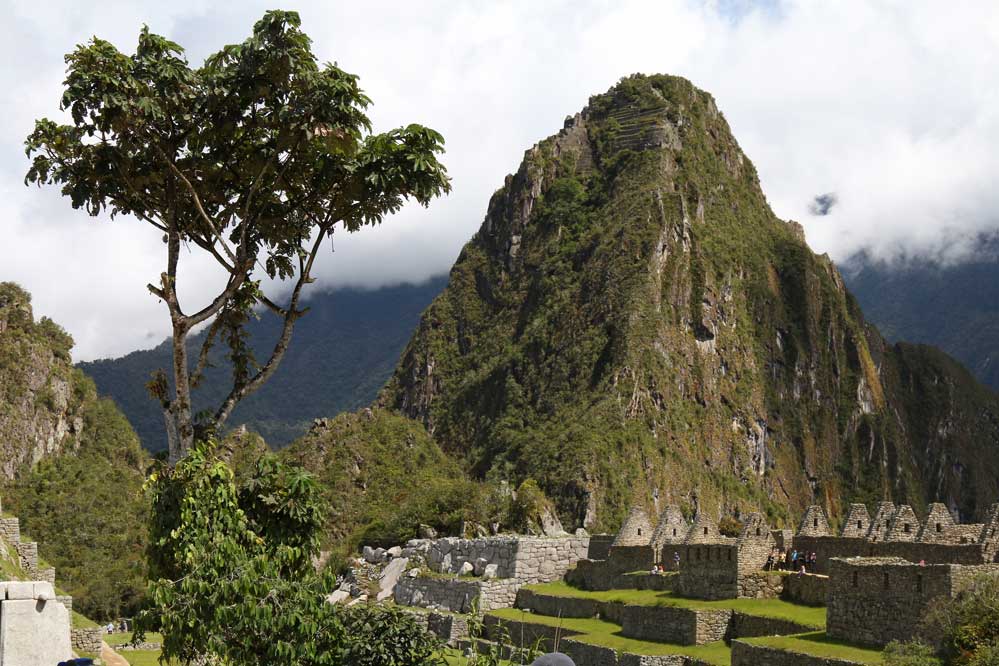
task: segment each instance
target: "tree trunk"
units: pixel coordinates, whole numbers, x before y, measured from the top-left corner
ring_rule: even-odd
[[[184,456],[193,444],[194,436],[194,429],[191,411],[191,395],[186,340],[188,332],[188,324],[181,319],[175,319],[173,330],[173,362],[174,396],[167,414],[167,423],[170,465],[172,465]]]

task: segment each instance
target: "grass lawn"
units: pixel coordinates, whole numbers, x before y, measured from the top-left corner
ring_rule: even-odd
[[[665,643],[644,641],[621,636],[621,625],[594,618],[559,618],[528,613],[518,609],[506,608],[490,612],[489,615],[508,620],[528,622],[562,628],[580,633],[567,638],[572,640],[610,648],[618,651],[652,656],[676,654],[694,657],[718,666],[727,666],[730,662],[730,648],[721,641],[698,646],[687,646]]]
[[[882,653],[878,650],[859,647],[835,641],[826,637],[824,632],[809,633],[787,636],[766,637],[743,639],[738,639],[750,644],[777,648],[788,651],[823,657],[840,658],[867,664],[883,664]]]
[[[684,598],[676,596],[670,592],[650,590],[628,590],[588,591],[575,588],[562,581],[550,583],[526,586],[526,589],[547,595],[592,599],[597,601],[649,606],[662,605],[678,606],[696,610],[713,609],[728,609],[751,615],[793,621],[809,627],[824,629],[826,625],[826,608],[800,605],[777,599],[731,599],[711,601]]]
[[[77,629],[97,628],[99,625],[94,621],[81,614],[74,610],[71,612],[71,627]]]
[[[129,662],[130,666],[160,666],[159,658],[161,653],[158,650],[152,651],[141,650],[143,651],[135,650],[137,651],[123,651],[118,653]],[[177,662],[169,662],[172,664]]]
[[[133,632],[116,632],[116,633],[104,636],[105,642],[112,647],[128,644],[132,641]],[[144,642],[154,643],[158,643],[162,644],[163,638],[161,634],[149,632],[145,635]]]

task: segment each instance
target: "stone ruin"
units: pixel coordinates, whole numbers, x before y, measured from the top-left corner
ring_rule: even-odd
[[[0,520],[0,556],[13,562],[34,580],[0,582],[0,666],[51,666],[72,656],[72,649],[82,649],[77,640],[84,641],[88,632],[97,631],[102,638],[103,631],[86,629],[73,630],[69,620],[73,597],[55,595],[55,568],[40,568],[37,543],[22,540],[19,518],[3,516]]]
[[[486,611],[513,605],[518,590],[525,585],[558,580],[579,560],[587,556],[590,537],[582,532],[574,536],[550,537],[502,535],[472,539],[457,538],[415,539],[391,549],[363,548],[363,560],[356,569],[367,568],[367,589],[377,588],[376,601],[392,598],[400,605],[464,614],[473,610]],[[349,580],[327,600],[334,603],[356,603],[367,598],[368,590],[357,580]]]
[[[52,584],[46,581],[9,581],[0,583],[0,666],[51,666],[72,657],[70,632],[70,614],[65,605],[56,598]]]
[[[796,548],[817,555],[816,573],[826,573],[827,562],[834,557],[894,557],[917,563],[978,565],[995,562],[999,549],[999,538],[992,530],[999,527],[999,505],[992,505],[986,524],[957,524],[944,504],[930,504],[928,516],[921,522],[910,505],[879,502],[872,519],[867,520],[867,507],[857,504],[851,505],[839,535],[834,535],[829,528],[825,513],[820,506],[809,507],[793,542]]]

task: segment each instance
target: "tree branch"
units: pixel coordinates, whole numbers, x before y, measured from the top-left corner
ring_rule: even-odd
[[[284,322],[281,335],[276,343],[269,359],[254,376],[243,385],[234,387],[215,414],[215,426],[221,428],[231,414],[238,402],[255,391],[274,373],[289,345],[295,322],[307,311],[298,309],[298,304],[303,286],[313,281],[310,275],[316,257],[327,232],[324,228],[319,233],[310,252],[294,288],[287,308],[277,308],[283,312]]]

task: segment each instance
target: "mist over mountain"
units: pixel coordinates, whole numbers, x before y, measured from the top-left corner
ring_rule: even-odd
[[[889,340],[931,344],[938,347],[963,363],[982,382],[999,391],[999,235],[980,236],[973,245],[973,250],[958,261],[924,257],[904,258],[892,262],[873,259],[868,253],[859,253],[841,265],[844,279],[866,315]]]
[[[271,446],[283,446],[306,432],[311,420],[353,410],[370,403],[390,375],[400,353],[418,322],[422,311],[446,284],[446,277],[438,277],[417,285],[406,284],[374,290],[345,289],[314,293],[307,303],[312,310],[297,323],[290,347],[275,374],[260,390],[239,404],[229,422],[232,427],[242,424],[260,433]],[[137,351],[123,357],[77,364],[96,384],[100,394],[112,397],[126,415],[148,450],[165,450],[166,440],[162,411],[144,388],[153,370],[170,367],[171,348],[167,341],[152,350]],[[224,345],[218,344],[211,353],[215,367],[206,372],[204,381],[193,394],[195,412],[219,404],[231,386],[230,367],[224,356]],[[265,313],[249,325],[251,345],[263,359],[279,333],[278,320]],[[190,341],[191,349],[200,349],[201,334]]]

